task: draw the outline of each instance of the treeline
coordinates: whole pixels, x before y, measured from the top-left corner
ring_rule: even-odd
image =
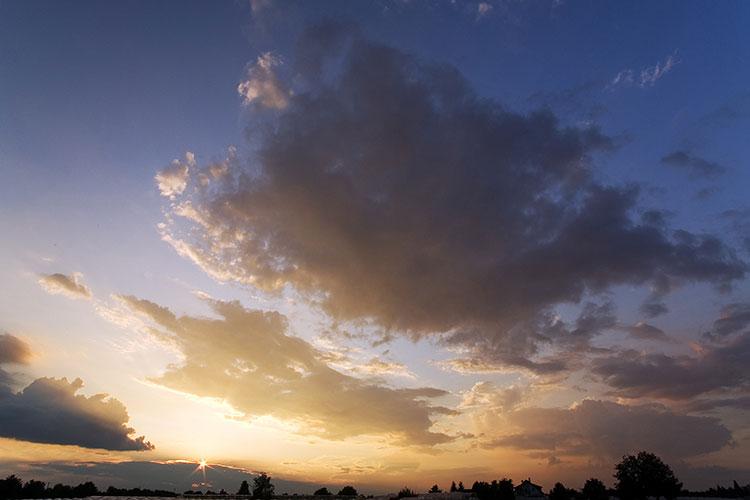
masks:
[[[24,482],[14,474],[4,479],[0,479],[0,499],[30,499],[53,498],[84,498],[97,495],[118,496],[168,497],[176,496],[175,492],[167,491],[143,489],[139,488],[129,489],[116,488],[111,486],[102,492],[93,482],[89,481],[75,486],[65,485],[60,483],[50,486],[43,482],[34,479]]]
[[[733,487],[723,487],[719,485],[716,486],[704,491],[690,492],[685,492],[684,496],[701,497],[730,498],[750,498],[750,484],[744,486],[740,486],[737,481],[733,481]]]
[[[636,455],[625,456],[615,467],[615,488],[609,489],[600,479],[589,478],[579,490],[557,483],[547,493],[548,500],[609,500],[612,496],[624,500],[645,500],[651,498],[671,500],[678,496],[726,498],[750,498],[750,484],[741,487],[735,480],[732,487],[717,486],[704,491],[691,492],[684,489],[670,467],[653,453],[641,452]],[[46,483],[32,479],[24,483],[19,477],[12,475],[0,481],[0,499],[77,498],[83,498],[98,495],[148,497],[173,497],[178,495],[172,491],[141,489],[121,489],[110,486],[107,490],[101,491],[90,481],[74,486],[59,484],[49,487]],[[477,481],[468,490],[462,482],[452,483],[448,491],[470,493],[478,500],[516,500],[516,488],[511,479],[505,478],[489,482]],[[259,500],[270,500],[275,497],[275,488],[269,475],[263,472],[253,479],[252,488],[249,482],[243,480],[236,494]],[[337,496],[361,497],[353,486],[347,485],[338,491]],[[406,487],[397,493],[395,498],[399,499],[419,496],[417,492]],[[182,495],[229,495],[223,488],[220,492],[185,491]],[[314,496],[333,496],[332,492],[323,486],[314,492]],[[426,493],[443,493],[436,483]],[[540,495],[545,493],[539,489]]]
[[[607,488],[601,480],[594,478],[587,479],[580,489],[569,488],[558,481],[546,494],[549,500],[608,500],[613,497],[623,500],[644,500],[651,498],[672,500],[678,496],[728,498],[750,498],[750,484],[742,487],[735,480],[731,489],[719,486],[705,491],[691,492],[683,489],[683,485],[677,478],[671,468],[653,453],[643,451],[635,455],[627,455],[614,467],[615,488]],[[454,480],[448,491],[472,493],[478,500],[516,500],[516,488],[511,479],[504,478],[490,482],[476,481],[468,491],[460,481],[457,486]],[[417,492],[405,487],[397,495],[398,499],[418,496]],[[443,492],[438,485],[433,485],[427,493],[438,493]],[[546,493],[539,489],[540,494]]]

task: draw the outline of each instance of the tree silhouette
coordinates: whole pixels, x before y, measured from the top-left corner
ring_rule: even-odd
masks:
[[[338,495],[341,496],[357,496],[357,491],[353,486],[348,485],[344,487],[339,491]]]
[[[434,484],[430,489],[428,492],[429,493],[441,493],[442,491],[437,484]]]
[[[583,487],[581,492],[585,500],[608,500],[609,496],[607,489],[603,482],[598,479],[594,478],[589,478],[585,483]]]
[[[642,451],[635,455],[628,455],[623,457],[622,461],[615,466],[616,489],[621,500],[644,500],[649,497],[673,499],[682,491],[682,484],[678,480],[669,466],[653,453]]]
[[[252,495],[254,499],[269,499],[273,496],[274,492],[274,486],[271,482],[271,478],[266,472],[261,472],[253,481],[253,488]]]
[[[319,496],[325,496],[332,495],[332,493],[325,487],[324,487],[317,489],[314,493],[314,495]]]
[[[570,500],[571,496],[569,491],[561,482],[557,482],[552,489],[549,494],[549,500]]]
[[[465,490],[465,488],[462,482],[463,481],[459,481],[458,487],[458,491],[460,492],[464,492]]]
[[[23,484],[21,479],[14,475],[10,475],[5,479],[0,481],[0,498],[20,498],[21,493],[23,488]]]
[[[450,492],[455,492],[457,491],[457,487],[455,481],[452,481],[450,488]]]
[[[250,495],[249,485],[247,481],[243,480],[239,489],[237,493],[237,495]]]

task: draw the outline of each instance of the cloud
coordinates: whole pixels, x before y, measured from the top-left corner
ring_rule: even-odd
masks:
[[[726,305],[721,309],[720,316],[713,324],[712,334],[720,336],[728,336],[742,331],[746,329],[750,326],[750,303],[734,303]]]
[[[613,388],[619,395],[630,398],[649,397],[676,399],[687,399],[695,396],[731,390],[740,391],[750,389],[750,366],[747,362],[750,356],[750,332],[745,332],[718,344],[704,343],[696,345],[697,354],[693,356],[672,356],[664,354],[647,353],[629,350],[600,358],[594,361],[592,371]]]
[[[157,173],[155,179],[161,195],[173,199],[184,192],[187,186],[191,168],[195,167],[196,163],[194,154],[190,152],[186,152],[184,160],[175,159],[170,166]]]
[[[677,150],[663,157],[660,161],[666,165],[686,170],[691,178],[715,178],[725,172],[726,168],[715,162],[708,161],[703,158],[692,155],[689,153],[681,150]]]
[[[669,338],[665,332],[659,328],[644,322],[639,322],[634,325],[624,327],[624,330],[628,332],[632,338],[643,340],[653,340],[668,341]]]
[[[366,363],[354,366],[354,370],[365,374],[374,375],[390,375],[411,378],[415,378],[415,375],[403,364],[398,362],[382,359],[378,357],[374,357],[367,361]]]
[[[641,88],[652,87],[669,72],[680,62],[674,54],[667,56],[663,63],[658,61],[655,66],[643,68],[638,74],[631,69],[626,69],[619,72],[608,85],[610,89],[619,86],[629,86],[636,85]]]
[[[685,459],[718,450],[731,443],[731,432],[715,418],[693,416],[675,413],[662,405],[645,405],[629,406],[607,401],[586,400],[570,408],[522,408],[511,413],[507,418],[514,433],[500,437],[484,445],[489,448],[509,447],[528,452],[545,452],[555,456],[579,456],[609,461],[630,452],[647,449],[670,459]]]
[[[44,290],[51,294],[60,294],[72,299],[82,299],[89,300],[92,296],[90,289],[82,282],[82,273],[74,273],[71,275],[67,275],[59,273],[54,274],[43,275],[39,278],[38,282]]]
[[[639,309],[645,316],[649,318],[654,318],[666,314],[669,310],[665,303],[659,300],[657,295],[657,297],[652,297],[641,305]]]
[[[532,328],[558,304],[575,304],[618,285],[706,282],[725,288],[745,275],[746,265],[718,237],[697,235],[637,219],[639,191],[636,186],[607,186],[594,181],[594,155],[614,149],[612,139],[593,127],[563,127],[548,110],[522,116],[475,94],[454,67],[428,64],[392,48],[374,44],[353,35],[353,40],[323,54],[341,61],[340,70],[326,82],[310,75],[309,90],[289,97],[287,105],[256,133],[261,139],[253,171],[238,172],[215,182],[212,189],[190,197],[191,217],[174,212],[164,229],[164,239],[219,280],[234,280],[274,294],[290,287],[309,297],[336,321],[371,320],[383,329],[416,338],[436,334],[455,347],[484,353],[483,366],[513,365],[536,372],[561,368],[559,361],[538,359],[538,343],[549,341]],[[556,348],[569,348],[573,344],[555,341]]]
[[[12,386],[16,381],[14,375],[5,370],[6,365],[27,365],[33,355],[30,347],[26,342],[15,336],[7,333],[2,333],[0,336],[0,398],[12,392]]]
[[[135,431],[126,425],[129,419],[125,406],[115,398],[108,398],[106,394],[99,394],[88,397],[76,394],[84,384],[79,378],[69,383],[67,379],[39,378],[20,392],[0,394],[0,436],[26,441],[54,444],[73,445],[89,448],[99,448],[111,450],[150,450],[154,447],[142,437],[134,438],[129,437]]]
[[[289,92],[281,81],[276,75],[273,68],[281,64],[281,60],[270,52],[266,52],[258,57],[256,63],[248,68],[247,75],[247,79],[239,84],[237,88],[238,93],[243,97],[244,104],[249,105],[257,101],[261,105],[269,108],[280,109],[285,108],[289,102]]]
[[[398,389],[340,373],[324,362],[322,354],[304,340],[289,334],[286,318],[279,313],[245,309],[237,302],[208,301],[219,319],[176,316],[169,310],[151,302],[133,297],[120,297],[126,304],[155,323],[154,335],[174,344],[185,357],[181,366],[171,366],[154,382],[179,391],[203,397],[221,398],[249,418],[267,415],[298,424],[301,432],[336,440],[363,435],[386,436],[390,441],[404,445],[433,445],[453,440],[451,436],[431,430],[434,416],[455,413],[447,408],[431,405],[428,400],[447,395],[445,391],[432,388]]]
[[[482,381],[474,384],[470,390],[464,393],[460,407],[461,409],[478,408],[483,408],[495,412],[509,412],[518,406],[524,399],[528,390],[518,386],[511,386],[503,388],[499,388],[492,382],[486,381]]]
[[[477,6],[477,14],[476,19],[478,20],[482,18],[488,14],[493,10],[493,6],[490,4],[486,2],[480,2]]]

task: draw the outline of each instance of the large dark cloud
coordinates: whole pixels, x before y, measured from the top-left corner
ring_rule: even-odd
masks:
[[[104,394],[99,394],[88,397],[76,394],[83,384],[80,378],[68,383],[68,379],[40,378],[18,393],[0,393],[0,436],[21,440],[42,443],[73,445],[90,448],[100,448],[112,450],[148,450],[154,447],[142,437],[134,438],[129,436],[135,431],[127,425],[129,418],[125,407],[121,402]]]
[[[707,342],[701,345],[699,352],[692,356],[673,356],[665,354],[646,353],[632,350],[621,352],[595,360],[592,370],[620,394],[627,397],[636,398],[645,396],[678,399],[690,398],[699,395],[730,390],[739,391],[750,389],[750,331],[725,340],[718,344]]]
[[[665,224],[637,218],[639,188],[601,185],[592,169],[594,154],[613,149],[613,140],[596,128],[564,127],[548,110],[522,116],[475,94],[454,68],[425,63],[403,52],[354,37],[343,43],[341,32],[317,51],[310,49],[296,81],[303,83],[271,121],[251,133],[259,145],[252,169],[214,179],[208,186],[192,181],[196,188],[175,204],[163,234],[166,240],[217,278],[235,280],[275,292],[290,286],[316,300],[328,314],[339,320],[370,319],[383,328],[417,337],[438,332],[448,341],[485,354],[483,365],[513,365],[539,371],[560,370],[560,361],[534,359],[540,339],[532,327],[558,303],[575,303],[619,284],[648,285],[664,294],[678,284],[699,281],[725,287],[745,275],[746,266],[719,238],[669,229]],[[320,33],[305,40],[306,45],[318,43]],[[173,220],[175,216],[186,217],[188,228]]]
[[[512,428],[518,432],[495,439],[485,445],[489,447],[510,447],[529,452],[545,452],[555,456],[580,456],[610,460],[631,452],[648,449],[666,457],[682,459],[718,450],[731,443],[731,433],[718,419],[678,414],[660,405],[646,405],[628,406],[606,401],[586,400],[571,408],[527,408],[514,411],[508,417]]]

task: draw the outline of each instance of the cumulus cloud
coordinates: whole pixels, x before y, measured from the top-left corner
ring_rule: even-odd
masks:
[[[120,297],[124,302],[154,323],[154,335],[175,345],[184,354],[184,362],[179,366],[171,366],[154,382],[176,390],[204,397],[221,398],[250,418],[267,415],[298,424],[301,431],[334,440],[363,435],[382,435],[398,445],[433,445],[453,440],[448,434],[431,430],[434,416],[455,413],[447,408],[433,405],[428,400],[447,395],[445,391],[433,388],[397,389],[368,380],[343,374],[333,369],[323,360],[324,356],[304,340],[289,334],[286,318],[279,313],[245,309],[237,302],[208,301],[220,319],[199,318],[187,316],[178,317],[169,310],[151,302],[133,297]]]
[[[194,154],[190,152],[186,152],[184,160],[177,159],[173,160],[171,165],[156,174],[155,179],[161,195],[173,199],[182,194],[186,189],[190,173],[190,169],[195,167],[196,163]]]
[[[72,299],[82,299],[89,300],[92,296],[90,289],[82,282],[82,273],[74,273],[71,275],[67,275],[59,273],[54,274],[44,275],[39,278],[38,282],[44,290],[51,294],[60,294]]]
[[[675,399],[685,399],[700,395],[729,390],[750,390],[750,364],[746,362],[750,357],[750,331],[725,340],[718,344],[706,342],[696,346],[696,354],[692,356],[671,356],[666,354],[641,352],[633,350],[624,351],[595,360],[592,371],[608,384],[615,389],[618,394],[629,398],[652,397]]]
[[[686,170],[691,178],[714,178],[720,175],[726,171],[725,167],[719,164],[691,154],[682,150],[677,150],[665,156],[661,159],[662,164],[681,169]]]
[[[119,401],[104,394],[99,394],[88,397],[76,394],[84,386],[80,378],[68,383],[68,379],[40,378],[18,393],[0,393],[0,436],[15,439],[40,443],[75,445],[88,448],[99,448],[113,450],[150,450],[154,447],[142,437],[132,438],[134,430],[126,425],[129,419],[125,406]]]
[[[474,384],[471,389],[464,393],[460,406],[461,409],[480,408],[485,408],[494,412],[498,411],[507,412],[512,410],[518,406],[524,399],[527,393],[527,389],[517,386],[512,386],[500,388],[492,382],[486,381],[482,381]]]
[[[257,102],[263,106],[270,108],[279,109],[285,108],[289,102],[290,94],[283,83],[277,76],[274,70],[275,67],[281,64],[281,60],[270,52],[266,52],[258,57],[256,63],[248,68],[247,75],[247,79],[239,84],[237,88],[238,93],[243,97],[243,101],[247,105]]]
[[[354,36],[348,43],[327,44],[320,58],[337,58],[341,68],[325,81],[309,75],[309,90],[285,98],[284,109],[256,134],[261,139],[253,171],[227,176],[215,183],[212,190],[191,197],[191,216],[176,213],[165,227],[165,240],[218,279],[239,281],[273,293],[291,287],[313,299],[336,321],[370,319],[388,332],[405,333],[413,338],[438,334],[451,346],[485,354],[481,364],[488,368],[511,365],[534,371],[555,371],[564,365],[553,359],[538,359],[538,343],[549,341],[534,329],[559,304],[576,304],[615,285],[706,282],[725,287],[745,275],[746,265],[718,237],[697,235],[637,218],[639,188],[602,185],[593,179],[593,156],[614,147],[613,140],[594,127],[565,127],[547,110],[522,116],[475,94],[455,68],[425,63],[399,51]],[[555,340],[558,349],[570,348],[573,344]]]
[[[569,408],[521,408],[508,415],[508,422],[515,432],[486,443],[486,447],[509,447],[533,453],[547,453],[553,456],[579,456],[610,461],[627,453],[647,449],[671,459],[684,459],[718,450],[729,444],[732,437],[730,431],[715,418],[678,414],[660,405],[645,405],[629,406],[607,401],[586,400]]]

